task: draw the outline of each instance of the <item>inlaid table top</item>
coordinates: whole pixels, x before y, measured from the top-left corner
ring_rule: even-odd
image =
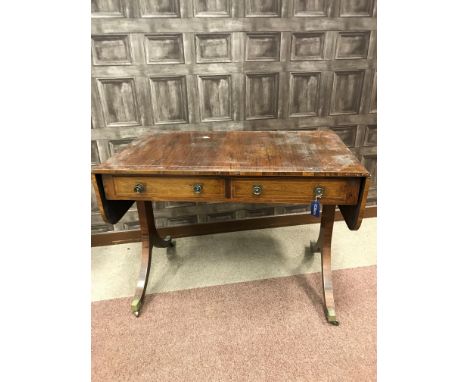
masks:
[[[93,173],[108,174],[121,174],[128,173],[144,175],[156,174],[179,175],[270,176],[338,176],[359,177],[366,176],[370,174],[334,132],[322,130],[314,131],[233,131],[201,132],[197,131],[177,132],[159,132],[145,135],[128,145],[125,149],[93,169]]]

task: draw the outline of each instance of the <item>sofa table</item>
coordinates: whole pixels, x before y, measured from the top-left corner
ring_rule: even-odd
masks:
[[[323,205],[319,238],[312,248],[313,252],[321,252],[321,259],[324,303],[326,317],[329,323],[337,325],[333,293],[331,265],[331,244],[335,207],[339,207],[349,229],[356,230],[360,227],[366,202],[369,183],[369,173],[334,132],[327,130],[309,131],[177,131],[152,133],[135,140],[123,150],[92,169],[92,178],[100,211],[105,221],[111,224],[117,223],[132,205],[136,201],[141,231],[142,249],[141,266],[134,298],[131,305],[133,314],[139,317],[150,270],[152,247],[169,247],[173,245],[170,237],[163,238],[158,234],[152,208],[152,201],[230,202],[307,204],[317,200]]]

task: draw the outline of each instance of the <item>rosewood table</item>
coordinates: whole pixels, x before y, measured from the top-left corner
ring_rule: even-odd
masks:
[[[157,132],[142,137],[134,141],[123,150],[92,169],[92,178],[100,210],[104,220],[112,224],[117,223],[136,200],[141,230],[142,249],[141,266],[134,298],[131,304],[133,314],[139,317],[150,270],[152,247],[171,247],[173,243],[170,237],[162,238],[156,228],[151,201],[190,201],[306,204],[317,200],[323,205],[319,238],[311,248],[312,252],[321,252],[323,291],[325,314],[329,323],[337,325],[333,293],[331,263],[331,244],[335,207],[339,207],[349,229],[356,230],[360,227],[366,202],[369,182],[369,173],[334,132],[326,130],[306,131]]]

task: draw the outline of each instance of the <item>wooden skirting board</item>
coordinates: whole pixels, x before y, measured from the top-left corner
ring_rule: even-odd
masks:
[[[313,217],[309,214],[299,214],[295,215],[288,215],[260,218],[255,218],[213,223],[198,224],[163,228],[157,229],[162,237],[169,235],[174,238],[220,233],[259,229],[308,224],[320,223],[320,218]],[[136,242],[141,241],[140,230],[123,231],[95,234],[91,236],[91,247]],[[377,217],[377,206],[370,206],[365,209],[364,218]],[[339,210],[335,210],[335,220],[343,220],[343,216]]]

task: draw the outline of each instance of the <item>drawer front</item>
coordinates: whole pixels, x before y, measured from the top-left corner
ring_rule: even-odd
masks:
[[[162,177],[140,176],[103,176],[103,181],[107,199],[153,200],[170,201],[184,200],[182,201],[211,200],[224,200],[225,196],[225,180],[221,178],[185,177]]]
[[[323,195],[320,200],[322,204],[351,205],[357,203],[358,199],[360,183],[360,178],[322,178],[300,179],[276,179],[254,178],[248,178],[244,179],[232,180],[232,199],[236,201],[253,202],[273,202],[296,203],[308,203],[315,199],[314,191],[317,186],[323,189]]]

